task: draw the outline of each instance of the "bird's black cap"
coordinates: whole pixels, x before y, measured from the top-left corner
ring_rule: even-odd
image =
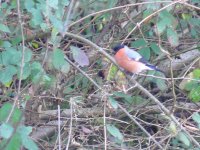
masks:
[[[124,46],[123,44],[119,44],[114,47],[113,48],[114,51],[117,52],[121,49],[125,47]]]

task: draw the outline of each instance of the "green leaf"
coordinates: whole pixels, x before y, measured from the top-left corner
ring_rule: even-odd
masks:
[[[32,0],[27,1],[25,0],[24,3],[24,5],[27,11],[30,12],[33,7],[34,9],[34,1]]]
[[[8,52],[10,51],[4,51],[0,53],[1,55],[1,62],[3,65],[7,65],[10,64],[10,60],[12,59],[10,59],[12,56],[13,55]],[[11,50],[11,52],[12,52],[12,51]]]
[[[60,4],[64,6],[68,6],[70,3],[70,1],[68,0],[63,0],[59,1]]]
[[[147,17],[153,13],[154,12],[150,9],[146,9],[148,10],[143,11],[143,19]]]
[[[145,46],[149,43],[145,43],[147,42],[143,39],[139,39],[133,42],[131,42],[131,47],[138,48],[140,48]]]
[[[150,48],[148,47],[143,47],[145,48],[141,48],[138,52],[147,60],[151,59],[150,58]]]
[[[41,84],[42,79],[43,77],[43,73],[42,72],[38,72],[34,75],[31,75],[31,79],[34,84]]]
[[[56,86],[57,82],[55,81],[57,81],[56,77],[52,75],[46,74],[47,75],[44,75],[48,77],[45,77],[49,79],[47,80],[48,79],[44,80],[44,86],[49,89],[49,88],[53,87],[54,88]],[[46,82],[45,83],[45,81],[46,81]]]
[[[167,36],[168,40],[172,47],[175,47],[179,45],[179,39],[178,35],[175,30],[171,29],[173,28],[168,28],[167,31]]]
[[[41,81],[43,74],[44,71],[41,64],[38,62],[36,61],[32,63],[31,66],[31,78],[33,83],[39,83],[37,82]]]
[[[52,78],[46,74],[45,73],[42,77],[42,83],[45,85],[50,87],[52,82]]]
[[[190,91],[189,96],[189,98],[194,102],[199,102],[200,100],[200,86],[196,87],[198,88],[194,88]]]
[[[39,149],[35,142],[29,137],[27,136],[28,137],[24,136],[22,139],[22,143],[25,148],[29,150],[38,150]]]
[[[191,33],[190,31],[192,38],[194,38],[198,39],[199,38],[199,34],[197,30],[199,29],[191,28]]]
[[[2,55],[2,54],[1,52],[0,55],[0,71],[3,66]]]
[[[181,15],[184,20],[190,20],[188,19],[192,18],[192,14],[186,13],[182,13]]]
[[[194,3],[198,3],[196,4],[200,5],[200,1],[198,0],[193,0],[190,2]]]
[[[150,47],[153,51],[155,54],[160,55],[162,53],[159,47],[156,43],[152,43],[151,42]]]
[[[196,18],[190,18],[189,21],[190,24],[196,27],[199,27],[200,25],[200,20]]]
[[[41,66],[40,62],[34,61],[31,65],[31,67],[32,71],[41,72],[43,71],[42,64]]]
[[[191,143],[190,141],[184,132],[179,132],[177,136],[177,137],[185,146],[190,147]]]
[[[51,41],[53,44],[57,42],[58,40],[58,33],[59,33],[58,29],[54,28],[52,28],[51,35]]]
[[[46,23],[42,23],[41,22],[40,27],[42,30],[43,31],[45,32],[46,31],[49,29],[48,25]]]
[[[154,3],[147,4],[146,8],[147,6],[147,10],[154,10],[155,11],[159,9],[161,5],[160,3],[156,3],[157,0],[147,0],[151,2],[156,2]]]
[[[119,140],[122,141],[123,139],[123,135],[121,133],[118,128],[117,128],[113,125],[107,124],[106,126],[108,131],[111,135],[115,137]]]
[[[22,55],[22,47],[19,47],[20,50],[19,51],[17,50],[13,47],[10,47],[6,48],[6,51],[4,51],[1,53],[2,57],[3,64],[6,65],[10,64],[15,65],[21,66],[19,65],[21,65]],[[24,62],[29,62],[31,60],[32,56],[32,51],[30,49],[26,48],[25,47],[24,58]],[[13,59],[10,59],[11,58]]]
[[[150,81],[151,82],[156,83],[156,84],[160,90],[164,91],[167,90],[168,87],[164,79],[155,78],[151,77],[147,77],[146,80],[146,81]],[[161,77],[165,77],[166,76],[162,73],[157,71],[148,71],[148,75],[152,75]]]
[[[175,29],[177,25],[177,21],[175,17],[169,12],[166,10],[161,11],[159,14],[159,18],[160,16],[161,20],[165,20],[167,26],[172,28]]]
[[[8,142],[4,150],[19,150],[21,146],[21,139],[19,134],[17,133],[15,133],[10,140],[9,143]]]
[[[14,130],[14,129],[10,124],[4,123],[2,125],[1,123],[0,130],[0,137],[2,137],[8,139],[10,138]]]
[[[118,103],[114,98],[110,96],[108,100],[109,100],[109,102],[114,109],[117,109],[118,107]]]
[[[163,10],[163,11],[159,13],[159,16],[160,18],[156,24],[157,29],[156,30],[156,31],[159,35],[163,33],[167,27],[169,27],[173,29],[175,29],[177,25],[177,21],[174,17],[174,16],[170,14],[167,10]]]
[[[8,47],[10,48],[6,48],[6,51],[4,51],[1,53],[2,57],[2,61],[4,65],[10,65],[8,64],[17,65],[21,62],[21,53],[14,48],[12,47]],[[13,59],[10,59],[11,58]]]
[[[54,67],[64,73],[68,73],[70,69],[70,66],[68,62],[64,59],[64,54],[62,50],[58,49],[57,49],[53,51],[52,58],[52,63]]]
[[[32,48],[38,49],[39,45],[37,42],[31,42],[31,45],[34,47]]]
[[[4,41],[2,40],[0,40],[0,46],[3,47],[3,45]]]
[[[199,130],[200,128],[200,117],[199,113],[195,112],[194,114],[193,112],[192,118],[198,125]]]
[[[169,130],[170,132],[173,136],[177,134],[177,129],[176,124],[172,121],[171,121],[169,126]]]
[[[32,131],[32,127],[28,126],[29,127],[23,126],[19,126],[17,130],[17,132],[21,134],[22,138],[25,136],[28,136]]]
[[[31,20],[34,25],[36,26],[41,24],[42,22],[43,24],[43,16],[42,18],[41,10],[39,9],[32,8],[30,11],[33,16]]]
[[[106,2],[108,2],[108,8],[112,8],[113,7],[117,4],[118,0],[111,0]]]
[[[12,109],[12,104],[8,103],[6,103],[1,107],[0,112],[0,122],[6,121],[7,118],[9,114],[11,109]]]
[[[62,32],[63,30],[63,22],[54,16],[52,15],[51,14],[50,18],[49,18],[54,28],[55,28],[59,31]]]
[[[12,44],[8,41],[4,41],[2,45],[2,47],[7,48],[12,46]]]
[[[5,25],[0,23],[0,31],[1,31],[5,32],[10,33],[10,28],[9,30],[8,26]]]
[[[176,138],[172,138],[171,141],[172,146],[177,147],[181,144],[180,143],[178,139]]]
[[[61,72],[64,73],[68,73],[70,70],[70,64],[66,61],[65,61],[61,68]]]
[[[133,97],[132,97],[129,95],[122,92],[114,92],[113,95],[117,97],[123,98],[124,100],[130,104],[133,102]]]
[[[16,37],[12,39],[11,38],[11,42],[13,46],[18,44],[22,41],[22,37],[20,36],[18,36]]]
[[[64,58],[64,54],[62,50],[58,49],[55,49],[53,52],[52,57],[52,61],[53,65],[56,69],[61,70],[61,69],[65,62]]]
[[[25,94],[24,97],[26,101],[30,100],[31,99],[31,95],[29,94]]]
[[[30,138],[28,135],[32,132],[32,127],[30,127],[20,126],[19,128],[18,126],[17,132],[21,137],[22,145],[29,150],[38,150],[38,148],[34,141],[31,139]]]
[[[47,4],[51,7],[55,9],[59,8],[58,7],[58,0],[48,0],[48,3]]]
[[[167,90],[168,87],[165,81],[166,80],[160,79],[156,79],[156,84],[161,91],[163,91]]]
[[[75,89],[71,87],[65,87],[65,89],[63,91],[64,94],[68,94],[74,91]]]
[[[147,99],[145,99],[140,96],[133,96],[133,104],[135,105],[139,105],[147,101],[145,100]]]
[[[70,45],[71,52],[72,50],[73,58],[81,67],[88,66],[89,64],[89,60],[87,56],[84,51],[77,47],[71,46]]]
[[[158,35],[162,34],[165,30],[168,24],[168,22],[166,20],[162,19],[163,20],[159,20],[156,24],[157,29],[156,27],[156,33],[158,33]]]
[[[10,119],[13,125],[15,125],[21,121],[22,117],[22,111],[20,109],[16,108],[14,108],[14,110],[12,114],[11,119]]]
[[[30,63],[25,63],[23,70],[22,77],[21,79],[24,80],[28,78],[31,73],[31,67]],[[22,68],[18,67],[18,72],[17,73],[18,78],[19,80],[20,76],[21,69]]]
[[[30,49],[26,48],[25,47],[24,58],[24,62],[28,62],[31,61],[32,55],[32,51]]]
[[[10,113],[10,109],[11,110],[13,106],[9,103],[5,103],[7,104],[4,104],[2,108],[0,110],[0,121],[5,121]],[[22,118],[21,119],[22,113],[20,109],[19,111],[19,109],[15,107],[13,112],[11,116],[9,121],[14,125],[17,123],[19,123],[19,122]]]
[[[17,71],[16,67],[15,67],[11,65],[7,65],[5,68],[0,70],[0,81],[5,85],[9,82],[13,81],[12,80],[13,74],[14,76],[17,72]]]
[[[118,70],[117,66],[113,65],[109,68],[108,76],[107,74],[107,80],[111,81],[112,80],[114,79],[116,75]]]
[[[193,74],[194,78],[200,78],[200,69],[195,69],[194,71],[193,69]]]
[[[192,80],[193,81],[189,81],[188,84],[187,82],[184,88],[185,90],[190,91],[193,89],[198,87],[199,85],[200,84],[196,81]]]

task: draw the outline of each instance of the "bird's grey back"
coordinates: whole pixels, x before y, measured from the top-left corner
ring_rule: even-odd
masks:
[[[138,60],[142,58],[142,57],[139,53],[131,49],[126,46],[123,48],[125,48],[125,52],[127,56],[131,59],[138,61],[140,61]]]

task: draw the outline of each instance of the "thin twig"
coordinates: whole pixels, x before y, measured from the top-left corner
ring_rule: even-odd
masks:
[[[73,65],[73,61],[72,63],[68,58],[64,58],[78,70],[86,77],[88,78],[88,75],[74,64]],[[105,140],[104,138],[105,142],[105,150],[107,146],[106,144],[107,140],[106,139],[106,122],[105,118],[107,117],[104,116],[104,136]],[[93,79],[89,77],[89,79],[93,84],[94,82],[94,85],[98,88],[100,89],[98,90],[101,90],[106,93],[107,92],[103,90]],[[139,124],[139,127],[142,127],[143,132],[145,130],[145,133],[148,133],[147,135],[149,136],[150,135],[150,137],[153,141],[157,141],[152,137],[151,136],[138,122],[137,121],[137,126]],[[106,109],[105,111],[105,106],[104,104],[104,114],[105,116]],[[158,145],[160,148],[161,146]],[[156,144],[157,145],[158,141]]]
[[[135,80],[131,80],[131,77],[127,76],[128,80],[129,78],[130,83],[135,84],[137,84],[138,89],[139,89],[145,94],[152,100],[156,103],[165,115],[169,117],[170,121],[172,121],[184,132],[185,132],[193,143],[200,148],[200,145],[190,134],[179,122],[175,117],[173,114],[171,114],[169,110],[154,96],[146,89],[136,81]],[[98,46],[92,42],[86,39],[85,38],[75,34],[69,33],[67,31],[66,35],[68,36],[76,39],[86,43],[87,44],[96,49],[102,54],[105,56],[117,66],[118,66],[112,57],[103,50],[104,49]],[[122,71],[119,67],[118,68]],[[94,84],[97,85],[99,85],[98,84]],[[80,68],[79,71],[81,70]],[[91,80],[93,80],[92,78]],[[95,81],[93,82],[95,83]],[[100,86],[96,86],[98,87]]]
[[[177,3],[181,1],[181,0],[177,1],[171,3],[156,11],[148,16],[138,23],[137,24],[129,33],[124,39],[122,43],[124,43],[127,39],[137,28],[138,27],[140,27],[143,22],[144,24],[144,22],[152,17],[161,11],[171,6],[176,4]]]
[[[104,112],[103,116],[104,124],[104,150],[107,150],[107,136],[106,123],[106,102],[108,101],[104,100]],[[101,98],[104,98],[105,100],[106,95],[105,95]]]
[[[17,103],[19,108],[19,99],[21,88],[21,84],[23,72],[24,65],[24,61],[25,45],[25,41],[24,37],[23,24],[21,16],[20,6],[20,2],[21,1],[17,0],[17,7],[18,15],[18,19],[20,26],[21,33],[22,39],[22,55],[20,67],[20,73],[18,85],[17,91],[17,95],[15,96],[13,105],[11,110],[7,118],[6,122],[8,122],[10,118],[11,117],[15,107],[16,107]]]
[[[182,125],[183,124],[180,124],[178,120],[177,120],[173,114],[171,114],[169,110],[155,97],[146,89],[139,84],[138,83],[138,88],[147,95],[150,99],[154,101],[164,113],[165,115],[169,117],[169,119],[175,123],[180,129],[181,130],[186,133],[188,137],[189,137],[191,141],[193,141],[194,144],[200,148],[200,146],[199,142],[196,141],[190,134]],[[135,81],[131,80],[133,81],[131,82],[137,82]]]
[[[70,20],[70,16],[72,11],[72,9],[74,5],[74,0],[71,0],[70,3],[69,8],[67,14],[66,20],[65,20],[63,29],[62,34],[64,35],[65,32],[67,32],[69,27],[68,26]]]
[[[48,43],[48,39],[47,37],[46,45],[46,49],[44,57],[42,62],[42,66],[43,68],[47,57],[47,55],[49,50]]]
[[[190,65],[186,72],[184,73],[183,77],[185,77],[192,67],[196,62],[200,60],[200,57],[199,57],[193,61]]]
[[[20,2],[21,1],[17,0],[17,4],[18,8],[17,6],[18,14],[18,16],[19,20],[21,33],[22,37],[22,58],[20,68],[20,75],[19,79],[18,88],[17,95],[19,96],[21,88],[21,84],[23,72],[24,64],[24,60],[25,46],[25,41],[23,28],[23,24],[21,16],[20,6]]]
[[[61,132],[60,131],[61,129],[60,116],[61,118],[60,113],[60,105],[58,105],[58,149],[61,150]]]
[[[173,79],[171,78],[169,78],[157,76],[140,73],[137,73],[137,75],[141,76],[150,77],[158,79],[162,79],[167,81],[171,81]],[[200,80],[199,79],[195,79],[187,77],[182,76],[182,77],[173,78],[174,81],[175,80],[188,80],[200,82]]]
[[[118,104],[119,108],[134,122],[148,137],[153,140],[156,145],[161,149],[162,149],[164,148],[160,145],[161,144],[157,142],[154,137],[151,136],[148,132],[136,119],[131,116],[133,115],[129,115],[131,114],[127,111],[125,110],[127,109],[123,108],[120,104]]]
[[[101,87],[90,77],[83,71],[78,67],[70,60],[65,56],[65,60],[67,61],[74,67],[79,71],[90,81],[99,89],[101,89]]]
[[[172,87],[173,99],[173,106],[171,110],[171,113],[174,113],[175,111],[176,105],[177,95],[176,97],[175,86],[174,75],[172,65],[172,59],[168,54],[168,56],[170,60],[170,66],[171,80]]]
[[[107,149],[107,143],[106,145],[107,141],[106,126],[106,104],[104,104],[104,140],[105,144],[104,146],[105,150]],[[147,136],[154,141],[156,145],[162,149],[162,147],[148,132],[142,127],[143,126],[138,123],[140,122],[138,122],[133,118],[131,117],[132,121],[133,119],[134,121],[141,129],[143,131],[147,134]],[[92,78],[88,79],[93,83],[95,83],[94,85],[105,93],[108,93],[101,88],[98,87],[100,87]],[[76,69],[78,69],[81,73],[85,73],[83,75],[88,78],[89,77],[84,75],[88,75],[86,73],[76,66],[74,66],[75,65],[71,62],[70,64],[73,64],[74,67],[76,67]],[[125,112],[128,112],[124,109],[120,104],[120,108]],[[128,113],[129,115],[128,114],[129,118],[131,115]],[[68,59],[67,61],[69,62]]]
[[[69,27],[70,27],[80,22],[81,22],[86,19],[93,16],[101,14],[107,12],[115,10],[124,8],[129,7],[138,6],[139,5],[150,4],[155,3],[153,4],[158,3],[169,3],[172,1],[155,1],[157,2],[154,1],[152,2],[145,2],[137,3],[129,4],[121,6],[111,8],[102,10],[88,15],[76,21],[69,25]]]
[[[72,130],[73,114],[73,106],[72,102],[73,104],[73,100],[71,97],[70,102],[70,114],[71,112],[70,117],[70,124],[69,128],[68,141],[66,146],[66,150],[70,149],[69,148],[71,136]]]
[[[195,9],[200,10],[200,7],[195,6],[185,2],[178,2],[181,4],[191,7]]]

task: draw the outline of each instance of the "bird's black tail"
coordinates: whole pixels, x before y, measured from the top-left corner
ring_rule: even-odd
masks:
[[[145,65],[152,69],[160,72],[164,74],[165,74],[165,72],[159,69],[155,66],[150,64],[147,64]]]

